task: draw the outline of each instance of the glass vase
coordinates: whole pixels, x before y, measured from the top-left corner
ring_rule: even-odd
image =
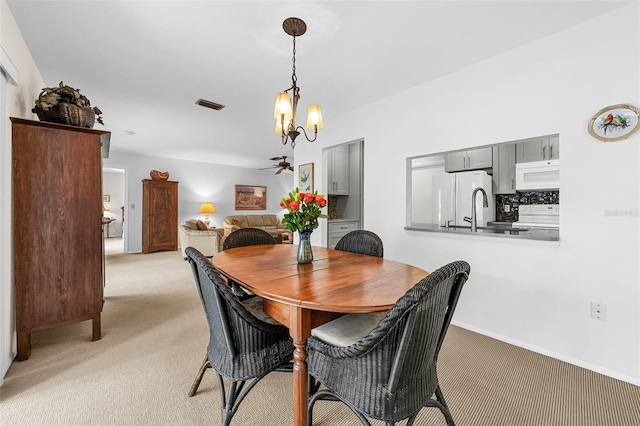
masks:
[[[312,247],[310,241],[311,230],[303,230],[299,232],[299,241],[297,257],[297,261],[302,264],[311,263],[313,260],[313,256]]]

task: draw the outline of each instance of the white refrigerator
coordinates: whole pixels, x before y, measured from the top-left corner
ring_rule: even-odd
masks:
[[[479,187],[483,188],[487,195],[489,207],[483,207],[483,197],[481,191],[476,192],[476,213],[478,226],[486,226],[488,221],[495,221],[495,203],[492,192],[492,177],[484,171],[471,171],[467,172],[434,174],[432,182],[433,199],[432,210],[432,216],[439,225],[445,225],[449,220],[451,225],[470,226],[469,222],[464,221],[464,217],[471,217],[472,195],[473,191]]]

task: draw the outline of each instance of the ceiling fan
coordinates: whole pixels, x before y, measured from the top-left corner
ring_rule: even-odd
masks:
[[[274,157],[269,159],[272,161],[278,161],[280,162],[276,165],[271,166],[273,167],[262,168],[258,170],[261,170],[277,168],[279,168],[278,169],[275,174],[279,174],[286,170],[294,171],[292,170],[294,170],[290,163],[286,161],[287,156],[283,156],[281,157]]]

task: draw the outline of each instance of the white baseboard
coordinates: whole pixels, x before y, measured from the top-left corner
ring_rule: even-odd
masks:
[[[626,375],[595,365],[561,354],[501,335],[461,322],[452,320],[451,324],[461,328],[481,334],[512,345],[516,346],[556,359],[605,375],[609,377],[633,384],[640,387],[640,378]]]

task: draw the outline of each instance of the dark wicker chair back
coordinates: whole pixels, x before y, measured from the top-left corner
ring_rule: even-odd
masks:
[[[383,257],[383,244],[378,235],[370,231],[364,230],[356,230],[350,232],[342,237],[338,242],[335,249],[345,251],[373,256],[381,258]]]
[[[351,408],[365,426],[370,424],[365,416],[385,421],[387,425],[409,418],[407,425],[412,425],[421,408],[427,406],[438,407],[443,414],[449,426],[455,425],[438,384],[436,368],[438,354],[457,304],[462,288],[469,275],[470,269],[469,264],[463,261],[456,261],[440,268],[423,279],[405,294],[370,333],[359,341],[348,347],[334,347],[312,337],[307,341],[309,373],[327,388],[311,394],[309,406],[309,418],[312,418],[313,406],[318,399],[339,399]]]
[[[276,244],[275,238],[265,231],[257,228],[241,228],[228,235],[224,240],[222,249],[225,250],[238,247],[253,245],[270,244]]]
[[[281,325],[270,324],[260,320],[250,313],[232,292],[208,259],[201,253],[192,247],[187,247],[186,253],[191,266],[209,326],[210,338],[205,361],[200,371],[212,367],[217,373],[222,394],[222,425],[229,425],[233,416],[246,395],[266,374],[287,365],[292,357],[294,347],[287,328]],[[191,397],[196,392],[200,380],[192,386]],[[222,378],[227,378],[230,383],[227,391]],[[251,382],[245,387],[247,381]]]
[[[233,232],[226,237],[223,243],[223,251],[228,249],[245,246],[269,244],[276,244],[275,238],[265,231],[257,228],[242,228]],[[255,296],[243,288],[237,283],[231,280],[229,280],[228,284],[235,295],[242,300],[245,300]]]

